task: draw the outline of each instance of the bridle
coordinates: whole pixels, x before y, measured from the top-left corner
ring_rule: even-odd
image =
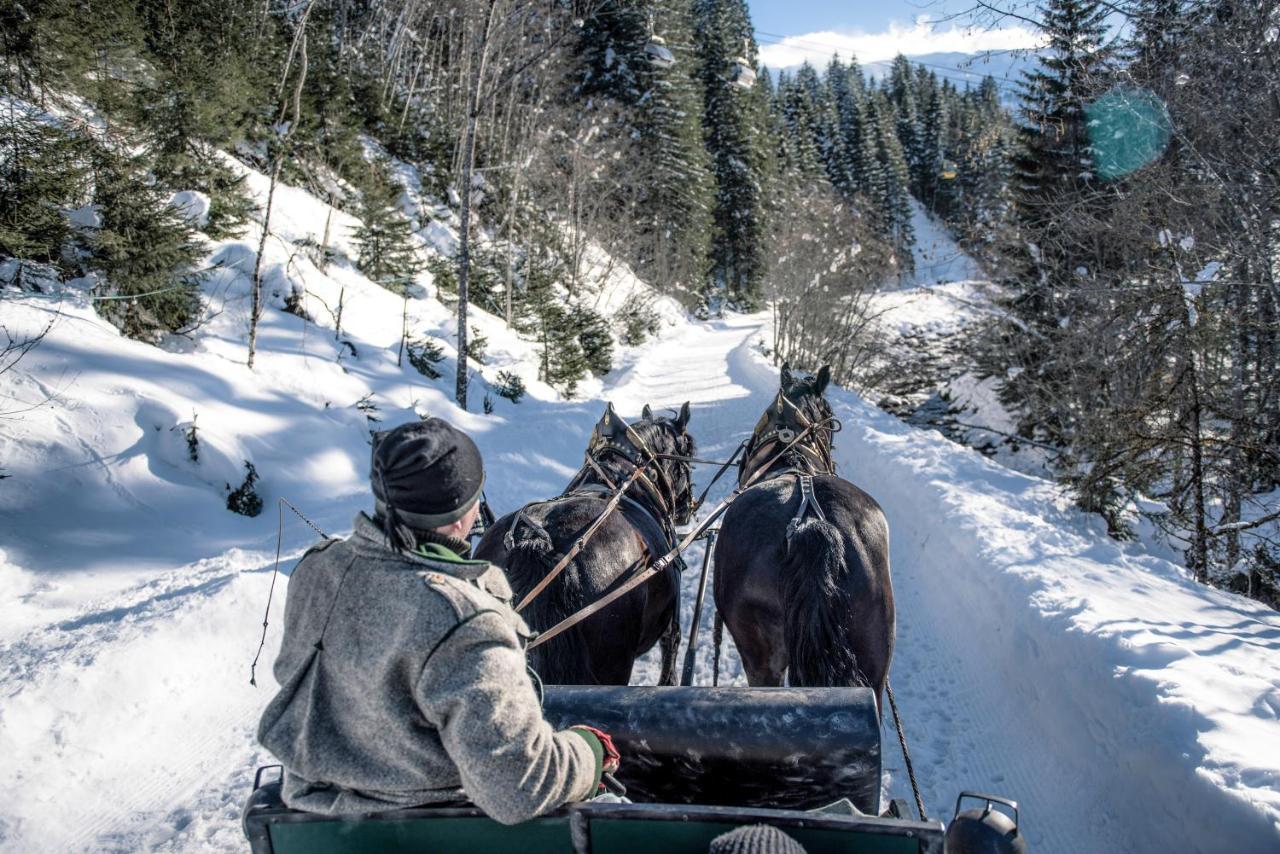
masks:
[[[621,421],[623,442],[612,440],[598,429],[594,432],[585,454],[584,465],[559,497],[548,502],[534,502],[517,511],[504,538],[504,545],[510,551],[514,546],[514,534],[520,524],[535,524],[524,515],[529,506],[545,504],[583,494],[608,495],[605,508],[573,545],[514,608],[519,613],[548,586],[583,549],[620,503],[626,503],[655,523],[669,549],[677,538],[673,511],[677,504],[692,511],[692,479],[687,475],[685,489],[678,496],[669,476],[658,461],[664,458],[679,458],[669,454],[657,454],[631,426]],[[617,485],[602,466],[606,455],[618,456],[632,466],[631,472]],[[636,485],[651,502],[650,507],[626,494]],[[599,484],[586,481],[592,471],[601,480]],[[648,563],[651,553],[646,547],[641,565]],[[654,478],[646,474],[652,468]]]
[[[761,416],[748,443],[739,472],[739,484],[746,482],[764,463],[775,464],[771,457],[778,447],[790,446],[780,462],[786,462],[786,468],[779,470],[775,476],[786,474],[801,474],[809,476],[833,474],[835,469],[832,450],[834,433],[839,432],[840,422],[832,416],[816,422],[780,390],[774,401]],[[794,442],[797,434],[807,430],[809,442]]]
[[[685,458],[679,455],[655,452],[639,433],[630,425],[623,422],[622,442],[595,431],[585,453],[583,466],[571,481],[562,495],[566,496],[582,490],[590,473],[594,473],[607,488],[614,490],[620,488],[609,475],[602,464],[609,458],[620,459],[632,467],[633,486],[637,487],[658,512],[660,526],[672,541],[676,517],[685,518],[692,512],[693,503],[691,474],[686,472],[684,489],[677,488],[661,460],[675,460],[677,465],[689,466]]]

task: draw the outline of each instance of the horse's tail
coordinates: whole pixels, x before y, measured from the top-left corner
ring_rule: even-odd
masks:
[[[542,525],[523,516],[508,532],[505,539],[507,557],[504,569],[518,602],[552,570],[561,557],[550,534]],[[550,684],[572,684],[592,681],[586,642],[580,635],[580,626],[575,626],[530,652],[530,664],[544,682]],[[572,563],[520,613],[522,617],[534,630],[545,631],[580,608],[583,603],[580,580]]]
[[[788,662],[788,683],[799,686],[845,686],[865,684],[865,679],[859,671],[856,657],[850,648],[845,626],[851,615],[843,583],[847,571],[844,541],[838,529],[825,519],[805,518],[789,537],[782,569],[784,632]]]

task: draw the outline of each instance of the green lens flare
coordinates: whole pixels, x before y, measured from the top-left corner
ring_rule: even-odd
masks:
[[[1163,101],[1148,90],[1133,88],[1118,88],[1112,90],[1087,107],[1088,132],[1094,155],[1095,169],[1099,177],[1110,180],[1125,176],[1155,161],[1168,146],[1173,128]]]

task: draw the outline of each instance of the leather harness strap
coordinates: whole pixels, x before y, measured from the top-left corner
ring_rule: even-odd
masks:
[[[657,521],[652,513],[640,503],[626,494],[633,485],[639,487],[660,511],[662,521],[656,524],[669,548],[676,534],[670,522],[676,499],[674,488],[661,466],[655,465],[657,456],[631,427],[624,423],[625,436],[632,447],[602,438],[596,433],[586,452],[584,465],[557,501],[581,493],[611,495],[605,508],[569,550],[515,607],[516,612],[522,611],[555,580],[588,543],[620,503],[625,502],[642,512],[646,518]],[[609,451],[633,464],[633,471],[621,485],[615,486],[597,459],[598,455]],[[510,550],[514,545],[514,532],[520,523],[535,524],[523,513],[530,504],[518,510],[504,538],[504,545]],[[582,483],[590,469],[603,480],[605,487]],[[646,475],[646,470],[652,465],[666,493]],[[650,550],[646,547],[640,566],[647,565]],[[534,502],[541,505],[549,502]]]
[[[792,537],[810,509],[819,520],[826,521],[826,517],[817,500],[814,491],[812,475],[796,473],[801,495],[800,504],[795,514],[788,524],[786,531],[786,539],[788,546]]]

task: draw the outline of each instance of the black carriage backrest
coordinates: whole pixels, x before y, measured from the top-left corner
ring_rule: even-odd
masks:
[[[558,728],[584,722],[611,733],[624,759],[618,777],[633,800],[647,802],[811,809],[845,797],[866,814],[876,814],[880,798],[881,752],[879,721],[873,692],[866,688],[743,688],[604,686],[547,686],[544,704],[547,719]]]

